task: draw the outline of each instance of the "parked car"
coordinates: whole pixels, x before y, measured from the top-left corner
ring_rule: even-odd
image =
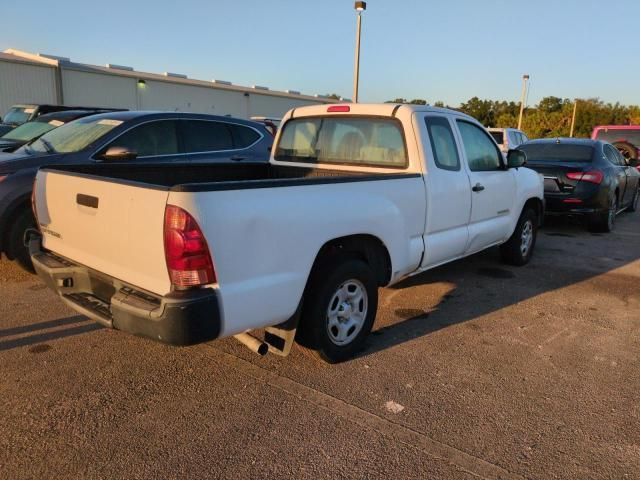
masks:
[[[105,113],[105,110],[69,110],[41,115],[34,120],[25,123],[19,126],[0,137],[0,151],[5,152],[12,152],[16,150],[20,147],[40,137],[49,131],[54,129],[76,119],[100,113]]]
[[[35,225],[30,204],[32,185],[37,169],[43,165],[68,164],[88,164],[118,162],[139,163],[208,163],[238,161],[258,161],[267,162],[273,138],[263,124],[227,117],[182,113],[134,112],[121,111],[90,116],[78,119],[46,133],[42,136],[12,153],[0,153],[0,250],[9,260],[17,260],[24,268],[31,269],[31,262],[23,241],[24,232]]]
[[[103,164],[46,167],[37,174],[34,199],[41,234],[28,241],[37,274],[70,306],[106,326],[173,344],[188,344],[234,335],[257,352],[273,351],[283,355],[289,352],[294,336],[330,361],[344,360],[357,352],[375,321],[379,286],[394,284],[411,275],[499,244],[505,262],[524,266],[533,255],[538,225],[543,213],[543,184],[538,173],[523,167],[524,153],[512,150],[506,161],[492,137],[475,119],[458,112],[426,106],[349,104],[295,108],[284,117],[269,164],[195,165],[142,165],[134,169],[127,165]],[[264,343],[245,332],[267,326]]]
[[[596,126],[593,130],[592,135],[592,139],[605,141],[613,144],[630,163],[630,165],[635,166],[640,172],[640,125],[610,125],[606,126]]]
[[[108,110],[113,111],[117,110],[121,111],[123,109],[110,109],[93,107],[71,106],[44,104],[21,104],[12,106],[6,114],[3,123],[0,124],[0,136],[4,135],[11,130],[25,123],[33,121],[41,115],[55,112],[71,110]]]
[[[543,139],[530,141],[518,147],[527,154],[527,166],[544,175],[546,210],[548,215],[566,214],[585,216],[593,230],[608,232],[614,228],[616,216],[621,210],[635,211],[638,203],[640,174],[611,144],[597,140],[561,138],[562,139]]]
[[[520,130],[513,128],[489,128],[488,130],[499,146],[501,151],[506,154],[511,149],[517,149],[522,144],[529,140],[525,133]]]

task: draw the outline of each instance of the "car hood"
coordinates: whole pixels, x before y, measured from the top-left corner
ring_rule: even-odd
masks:
[[[5,153],[0,152],[0,174],[12,173],[18,170],[26,168],[37,168],[49,164],[57,163],[65,156],[61,154],[52,154],[30,155],[22,152],[16,153]]]

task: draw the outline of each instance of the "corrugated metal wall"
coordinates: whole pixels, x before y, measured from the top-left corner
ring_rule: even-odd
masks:
[[[140,100],[140,109],[145,110],[160,110],[190,112],[232,116],[247,117],[247,104],[244,93],[189,85],[174,84],[158,81],[147,80],[144,87],[138,87],[138,93]]]
[[[134,110],[158,110],[191,112],[234,116],[244,118],[255,116],[282,117],[289,109],[299,106],[326,103],[323,99],[313,100],[298,99],[284,96],[267,95],[259,90],[245,92],[205,86],[165,81],[146,79],[144,86],[138,86],[138,76],[111,74],[63,65],[61,69],[62,87],[62,101],[66,105],[124,108]],[[0,115],[4,114],[10,106],[19,103],[58,103],[56,85],[58,74],[55,67],[40,66],[0,60]]]
[[[132,78],[92,73],[62,68],[63,100],[65,105],[69,105],[137,109],[136,91],[136,80]]]
[[[37,66],[24,63],[0,61],[0,116],[3,116],[12,105],[20,103],[57,103],[56,96],[55,70],[53,67]]]

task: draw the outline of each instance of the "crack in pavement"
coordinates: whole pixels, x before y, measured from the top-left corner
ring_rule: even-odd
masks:
[[[408,446],[421,451],[434,458],[445,461],[474,476],[485,479],[504,479],[525,480],[522,476],[511,472],[499,466],[431,438],[424,434],[405,426],[398,424],[331,395],[314,389],[291,379],[279,375],[229,353],[222,351],[208,343],[209,351],[215,352],[215,356],[242,374],[250,377],[299,399],[316,405],[362,427],[371,429],[386,437],[390,437]]]

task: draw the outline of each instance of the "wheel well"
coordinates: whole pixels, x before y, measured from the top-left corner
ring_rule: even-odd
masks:
[[[13,253],[8,251],[10,243],[10,235],[16,219],[24,209],[31,210],[30,198],[28,196],[27,198],[23,198],[16,202],[10,207],[9,212],[6,216],[3,226],[2,247],[2,251],[8,256]]]
[[[328,257],[343,253],[352,255],[364,261],[371,267],[375,274],[379,285],[382,286],[387,285],[391,279],[391,260],[387,249],[383,242],[375,236],[363,234],[358,234],[334,239],[325,243],[319,251],[314,262],[313,269],[317,267],[319,263]]]
[[[529,208],[533,208],[537,215],[539,224],[542,225],[543,219],[543,205],[542,201],[538,198],[531,198],[526,201],[524,206],[523,211]]]

